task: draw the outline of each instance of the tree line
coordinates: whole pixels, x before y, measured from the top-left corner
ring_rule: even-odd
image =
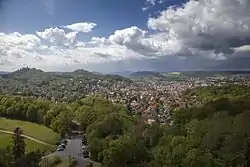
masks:
[[[45,99],[40,98],[28,97],[17,96],[5,95],[0,95],[0,116],[12,119],[22,120],[27,121],[34,122],[39,124],[43,124],[49,127],[60,134],[63,138],[67,133],[69,133],[72,127],[72,122],[74,115],[74,114],[71,110],[67,105],[67,104],[60,103],[56,103]]]

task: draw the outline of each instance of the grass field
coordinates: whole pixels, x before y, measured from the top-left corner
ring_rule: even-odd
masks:
[[[25,139],[26,147],[26,152],[28,152],[35,151],[39,149],[40,151],[44,151],[48,153],[51,151],[52,151],[56,148],[55,147],[47,145],[45,145],[35,142],[31,140]],[[10,146],[11,137],[13,137],[9,134],[1,133],[0,131],[0,148],[6,148],[9,144]]]
[[[0,129],[5,130],[12,131],[17,127],[21,127],[23,131],[24,134],[26,135],[34,138],[45,142],[50,144],[55,145],[59,140],[59,135],[52,130],[47,127],[46,126],[24,121],[14,120],[3,118],[0,117]]]

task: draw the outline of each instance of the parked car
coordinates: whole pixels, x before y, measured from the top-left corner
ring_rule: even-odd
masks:
[[[66,146],[64,143],[59,145],[64,148],[65,150]]]
[[[87,145],[87,139],[85,135],[83,135],[82,139],[82,143],[83,145]]]
[[[81,151],[87,150],[87,146],[83,145],[81,149],[83,150]]]
[[[85,158],[89,158],[89,151],[87,150],[83,150],[82,153],[83,157]]]
[[[57,149],[57,151],[63,151],[65,148],[62,147],[64,146],[59,145]]]
[[[63,144],[67,145],[68,143],[69,142],[65,139],[64,138],[61,142],[61,144]]]

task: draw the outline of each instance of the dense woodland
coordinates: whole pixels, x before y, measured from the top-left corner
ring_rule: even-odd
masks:
[[[72,120],[77,120],[81,124],[80,129],[86,132],[87,139],[92,160],[99,162],[105,167],[181,167],[185,166],[194,167],[206,166],[213,167],[234,167],[239,166],[246,167],[250,166],[250,104],[250,97],[244,95],[249,93],[249,88],[232,86],[234,87],[220,88],[213,87],[205,88],[201,88],[202,96],[206,97],[204,92],[210,92],[209,96],[219,97],[214,100],[207,100],[205,104],[178,110],[173,113],[171,123],[164,125],[154,123],[150,125],[145,123],[139,116],[129,114],[126,108],[120,105],[113,104],[100,96],[92,96],[69,103],[56,103],[45,99],[28,97],[2,95],[0,98],[0,114],[4,117],[16,119],[26,120],[43,124],[58,132],[63,136],[70,132],[74,126],[72,124]],[[0,157],[1,164],[5,157]],[[226,92],[229,88],[230,92]]]
[[[249,97],[250,95],[250,87],[245,85],[234,85],[228,84],[230,85],[222,86],[217,86],[199,87],[191,89],[188,89],[183,95],[189,105],[187,106],[192,106],[198,104],[204,104],[210,101],[213,101],[222,98],[227,98],[231,99]]]
[[[116,113],[110,114],[100,121],[94,121],[87,129],[87,134],[93,160],[102,162],[104,167],[129,166],[143,166],[153,167],[190,166],[194,167],[207,166],[249,166],[250,146],[250,131],[248,127],[250,114],[250,99],[240,99],[230,100],[225,98],[211,102],[202,107],[184,109],[174,112],[172,120],[174,124],[162,126],[158,124],[147,125],[140,121],[140,119],[132,118],[126,115]]]

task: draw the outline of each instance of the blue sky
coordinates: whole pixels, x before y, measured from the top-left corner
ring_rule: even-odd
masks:
[[[5,0],[4,6],[2,9],[0,17],[1,24],[0,31],[9,32],[17,31],[24,33],[32,33],[38,30],[42,30],[49,27],[55,27],[80,22],[93,22],[99,24],[95,31],[93,31],[91,35],[96,36],[108,36],[116,30],[126,28],[132,26],[137,26],[143,28],[147,28],[147,20],[150,15],[154,15],[168,6],[176,4],[180,4],[183,0],[168,0],[165,2],[154,6],[143,12],[142,8],[146,6],[145,0],[14,0],[7,2],[9,0]]]
[[[95,71],[104,72],[131,70],[152,70],[156,71],[206,69],[249,69],[250,61],[248,57],[250,53],[250,16],[249,12],[250,0],[182,0],[0,0],[0,70],[12,71],[25,66],[35,67],[48,71],[70,71],[82,68]]]

